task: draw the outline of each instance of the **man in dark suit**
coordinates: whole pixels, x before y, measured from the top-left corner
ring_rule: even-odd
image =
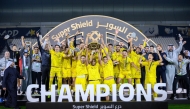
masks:
[[[14,43],[11,48],[9,45],[7,40],[6,42],[6,45],[7,49],[10,53],[10,58],[12,58],[15,64],[17,70],[20,74],[19,60],[20,56],[20,52],[19,52],[17,47]],[[20,83],[21,85],[20,79],[17,79],[17,81],[18,93],[20,93]]]
[[[5,103],[5,107],[17,109],[19,109],[18,105],[17,104],[17,86],[16,88],[17,84],[17,78],[22,79],[24,79],[24,77],[20,75],[21,74],[17,71],[18,70],[14,68],[15,65],[13,61],[10,60],[6,65],[5,72],[4,71],[3,86],[2,84],[3,90],[7,90],[8,91],[8,95],[7,100]]]

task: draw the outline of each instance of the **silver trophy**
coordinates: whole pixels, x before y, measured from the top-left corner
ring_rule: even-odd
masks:
[[[25,41],[26,46],[30,46],[31,44],[31,42],[29,41]]]
[[[5,35],[4,39],[8,39],[10,36],[11,35]]]
[[[179,38],[182,38],[181,34],[178,34]]]
[[[136,38],[136,33],[134,32],[132,32],[130,36],[132,38]]]

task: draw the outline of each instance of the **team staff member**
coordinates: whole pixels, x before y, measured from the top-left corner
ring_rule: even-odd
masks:
[[[103,83],[108,85],[110,89],[111,92],[112,88],[112,85],[115,84],[114,77],[113,67],[113,63],[107,51],[103,48],[105,48],[102,44],[101,48],[105,51],[103,52],[107,55],[103,57],[103,62],[101,61],[100,63],[102,67],[104,82]],[[109,101],[109,96],[107,96],[106,99],[106,101]],[[99,59],[100,61],[100,56]]]
[[[25,77],[21,76],[19,72],[18,73],[17,69],[14,68],[15,65],[13,61],[8,61],[7,65],[6,63],[6,67],[5,74],[3,80],[3,90],[7,90],[8,91],[8,95],[7,100],[5,104],[5,107],[17,109],[19,109],[18,105],[17,104],[17,86],[16,88],[17,84],[17,78],[21,79],[25,79]]]
[[[5,72],[6,64],[7,64],[9,60],[13,60],[10,58],[10,54],[9,51],[6,51],[3,58],[0,59],[0,71],[1,69],[0,74],[0,78],[1,82],[0,80],[1,86],[3,84],[4,70]],[[1,95],[0,99],[2,99],[3,101],[4,97],[6,98],[8,94],[8,92],[4,90],[3,89],[2,87],[1,90]]]
[[[174,80],[175,72],[175,65],[173,65],[173,64],[168,62],[167,66],[166,64],[166,69],[165,74],[166,72],[167,91],[172,91],[173,87],[172,89],[173,84],[172,86]],[[182,44],[183,39],[184,38],[180,37],[179,47],[176,49],[173,48],[175,47],[171,44],[168,45],[168,50],[164,52],[168,55],[166,56],[172,59],[177,59],[179,54],[180,54],[181,50],[182,50],[183,46],[186,42],[185,40]]]
[[[25,90],[26,91],[28,86],[31,84],[32,84],[32,80],[31,67],[31,59],[30,55],[32,54],[32,50],[30,48],[30,53],[31,53],[29,56],[29,51],[25,49],[24,51],[24,55],[20,58],[22,58],[22,64],[23,62],[22,67],[23,70],[22,71],[22,76],[26,77],[25,78],[25,80],[22,80],[21,89],[22,94],[25,94]]]
[[[38,47],[34,47],[34,53],[32,57],[32,84],[36,84],[36,79],[39,86],[38,90],[37,88],[37,93],[40,94],[42,93],[40,93],[41,89],[41,63],[42,59],[41,61],[41,56],[39,52],[39,48]],[[35,89],[33,87],[32,92],[33,95],[35,90]]]
[[[6,41],[6,45],[7,49],[10,53],[10,58],[12,58],[15,63],[16,68],[18,72],[20,72],[19,61],[20,55],[20,51],[19,53],[17,46],[15,44],[12,46],[12,50],[10,47],[8,43],[8,41]],[[20,93],[20,86],[21,84],[20,79],[17,79],[17,81],[18,93]]]
[[[176,69],[173,85],[173,93],[171,97],[169,98],[173,100],[176,99],[176,88],[177,82],[181,79],[185,81],[185,84],[187,88],[187,93],[186,91],[187,97],[187,99],[190,100],[189,89],[189,83],[190,85],[189,80],[189,78],[187,74],[186,68],[188,63],[190,63],[190,60],[188,59],[183,59],[183,57],[180,53],[178,56],[178,59],[172,59],[165,56],[167,55],[164,55],[164,57],[168,62],[173,63],[174,63]]]
[[[163,45],[159,44],[157,46],[157,50],[158,50],[162,58],[163,62],[159,64],[161,65],[157,66],[157,70],[156,68],[157,72],[156,70],[157,76],[157,83],[160,83],[160,76],[162,80],[162,83],[166,83],[166,75],[165,70],[166,72],[166,66],[167,62],[164,58],[163,56],[167,54],[164,52],[163,53],[162,46]],[[163,90],[166,90],[166,87],[162,87]]]
[[[159,61],[154,61],[153,58],[154,58],[152,53],[149,53],[148,58],[148,60],[144,62],[142,62],[142,58],[141,56],[140,63],[141,64],[144,66],[145,66],[146,73],[145,84],[145,89],[147,89],[147,84],[151,84],[152,91],[154,91],[154,86],[156,83],[156,69],[159,64],[160,66],[161,61],[162,63],[162,58],[158,50],[157,49],[157,53],[159,57]],[[152,94],[155,96],[153,97],[157,97],[157,94],[156,93]]]
[[[42,79],[42,84],[45,84],[46,88],[46,91],[50,90],[49,89],[49,80],[50,76],[49,78],[50,73],[51,61],[51,56],[49,50],[49,45],[48,40],[49,42],[49,37],[45,39],[44,46],[44,48],[42,47],[40,42],[39,33],[35,34],[37,35],[37,40],[39,48],[41,55],[41,59],[43,60],[41,64],[42,66],[41,65]]]

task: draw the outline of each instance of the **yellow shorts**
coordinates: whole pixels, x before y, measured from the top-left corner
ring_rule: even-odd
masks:
[[[104,79],[102,78],[99,80],[102,85],[104,83]]]
[[[50,73],[50,77],[55,77],[55,76],[59,77],[63,77],[62,76],[61,68],[53,67],[51,67]]]
[[[114,77],[117,78],[119,77],[119,73],[114,73]]]
[[[107,84],[109,87],[110,91],[112,91],[112,85],[115,84],[115,80],[114,79],[110,79],[108,80],[104,80],[104,84]]]
[[[90,84],[94,85],[94,93],[96,96],[96,86],[101,83],[100,82],[99,80],[95,80],[93,81],[89,81],[89,85]]]
[[[62,70],[63,74],[63,78],[71,77],[71,69],[69,68],[63,68]]]
[[[131,71],[120,71],[119,78],[124,79],[122,78],[131,79],[132,77]]]
[[[117,67],[115,68],[114,66],[114,77],[117,78],[118,78],[120,72],[118,68]]]
[[[141,72],[137,70],[134,68],[132,68],[131,72],[132,78],[141,78]]]
[[[156,78],[145,78],[145,89],[147,89],[147,84],[151,84],[151,88],[154,88],[154,86],[157,82],[156,83]]]
[[[76,77],[76,68],[72,68],[71,70],[72,74],[71,73],[72,77]]]
[[[82,85],[83,90],[86,91],[86,87],[87,83],[86,78],[79,78],[77,77],[75,81],[75,85]]]

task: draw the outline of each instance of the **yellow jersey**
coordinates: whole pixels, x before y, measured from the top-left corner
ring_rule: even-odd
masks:
[[[99,53],[95,52],[92,57],[92,59],[96,59],[96,62],[98,62],[98,54]],[[91,53],[90,51],[88,54],[88,59],[90,59]]]
[[[76,66],[76,72],[77,74],[75,75],[79,76],[83,75],[88,74],[87,69],[86,63],[84,64],[82,64],[80,60],[78,60]]]
[[[119,60],[122,56],[123,55],[119,52],[114,52],[112,55],[112,60],[114,61],[118,61],[119,62]],[[119,73],[120,69],[119,71],[120,67],[119,69],[119,64],[118,65],[114,65],[114,73]]]
[[[120,71],[131,71],[131,66],[132,60],[128,57],[126,57],[126,58],[120,57],[119,61]]]
[[[101,78],[103,78],[104,77],[103,72],[103,67],[101,66],[99,66],[99,70]]]
[[[50,50],[51,58],[51,66],[54,67],[62,67],[62,60],[65,55],[66,54],[64,54],[61,52],[55,52],[54,50]]]
[[[120,50],[121,52],[126,49],[122,47]]]
[[[125,50],[125,48],[121,47],[119,52],[122,53],[123,50]],[[116,46],[114,46],[114,50],[116,51]]]
[[[139,62],[141,55],[139,55],[133,51],[132,51],[130,55],[132,61],[136,66],[140,68],[140,63]],[[133,66],[133,68],[134,68],[134,67]]]
[[[102,68],[104,79],[111,76],[114,77],[113,68],[113,64],[112,60],[108,60],[108,63],[106,63],[102,62]]]
[[[76,68],[77,62],[78,61],[72,58],[72,68]]]
[[[70,41],[69,46],[70,49],[75,49],[73,41]]]
[[[63,58],[62,64],[63,68],[69,69],[70,67],[71,69],[71,58]],[[65,54],[64,53],[64,55],[65,55]]]
[[[156,69],[157,67],[160,63],[160,61],[155,61],[151,62],[148,61],[140,63],[144,66],[145,66],[146,76],[146,78],[156,78]]]
[[[98,63],[94,66],[93,66],[90,64],[87,66],[88,72],[89,77],[88,80],[99,80],[100,78],[99,68],[99,64]]]
[[[112,58],[115,62],[115,60],[118,61],[119,61],[120,57],[122,56],[121,52],[113,52],[112,54]]]
[[[107,55],[106,54],[102,48],[103,57]],[[104,47],[105,50],[108,54],[108,48],[106,47]]]
[[[82,57],[82,55],[86,56],[86,50],[83,50],[81,54]],[[76,55],[78,56],[81,50],[78,52],[77,53]]]

